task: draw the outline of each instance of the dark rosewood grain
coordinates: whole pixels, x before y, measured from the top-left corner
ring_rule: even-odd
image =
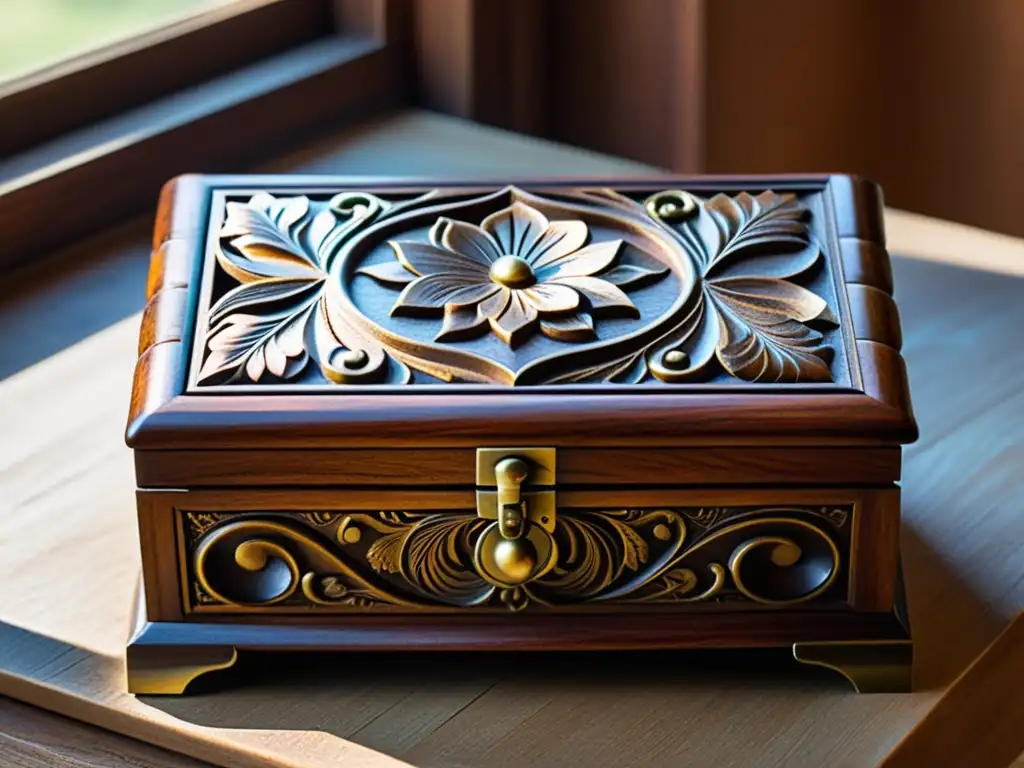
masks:
[[[561,486],[606,485],[640,485],[657,476],[662,482],[687,485],[730,484],[744,485],[805,483],[810,475],[818,485],[883,484],[900,480],[901,450],[895,446],[869,448],[772,446],[690,447],[686,448],[656,447],[641,454],[628,448],[581,448],[560,450],[558,457],[558,475]],[[396,448],[331,450],[294,449],[281,451],[267,449],[181,450],[136,451],[137,482],[141,488],[302,485],[377,486],[394,483],[416,486],[471,485],[475,483],[475,448],[417,449]]]

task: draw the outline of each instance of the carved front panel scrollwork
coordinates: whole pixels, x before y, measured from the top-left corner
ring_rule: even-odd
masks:
[[[416,195],[349,191],[331,195],[226,195],[213,226],[191,381],[193,388],[233,385],[275,385],[267,391],[286,391],[291,386],[439,384],[449,382],[523,386],[560,384],[821,383],[848,382],[832,263],[825,249],[818,197],[769,191],[701,196],[681,190],[628,194],[601,188],[536,192],[508,186],[492,190],[433,189]]]
[[[805,603],[833,606],[845,600],[853,505],[820,506],[720,507],[605,510],[559,509],[552,532],[531,526],[532,550],[546,562],[527,580],[512,586],[493,581],[478,544],[493,523],[470,512],[321,512],[179,513],[185,541],[186,602],[193,611],[308,610],[334,612],[373,610],[397,611],[679,609],[729,600],[763,608]]]

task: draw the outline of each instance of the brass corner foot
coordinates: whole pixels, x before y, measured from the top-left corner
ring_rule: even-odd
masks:
[[[801,663],[828,668],[840,673],[850,681],[858,693],[904,693],[912,691],[913,642],[908,640],[876,640],[854,641],[810,642],[794,643],[793,648],[793,657]]]
[[[206,673],[231,667],[236,662],[238,654],[234,646],[178,646],[135,643],[127,648],[126,660],[128,691],[133,694],[164,694],[173,695],[182,694],[191,682]]]

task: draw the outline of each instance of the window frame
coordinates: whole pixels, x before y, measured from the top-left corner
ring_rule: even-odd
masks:
[[[407,0],[240,0],[13,80],[0,88],[0,210],[0,274],[25,264],[39,255],[153,207],[162,181],[184,171],[216,171],[260,161],[262,153],[288,139],[303,138],[341,118],[402,103],[403,87],[399,69],[403,46],[398,45],[409,8]],[[142,131],[116,127],[135,110],[151,110],[138,116]],[[183,91],[189,93],[188,110],[180,108]],[[203,102],[203,92],[218,93]]]

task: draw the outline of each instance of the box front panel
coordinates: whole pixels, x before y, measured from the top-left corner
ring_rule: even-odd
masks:
[[[498,519],[482,515],[473,491],[383,491],[344,489],[209,490],[186,492],[143,491],[140,518],[142,532],[158,528],[174,533],[144,547],[145,578],[160,583],[166,609],[173,591],[179,601],[165,618],[152,613],[162,608],[150,604],[150,618],[198,620],[286,613],[290,621],[321,620],[326,616],[388,612],[456,614],[538,612],[793,611],[890,610],[898,556],[898,488],[883,489],[649,489],[558,492],[550,510],[530,519],[518,539],[502,536]]]

